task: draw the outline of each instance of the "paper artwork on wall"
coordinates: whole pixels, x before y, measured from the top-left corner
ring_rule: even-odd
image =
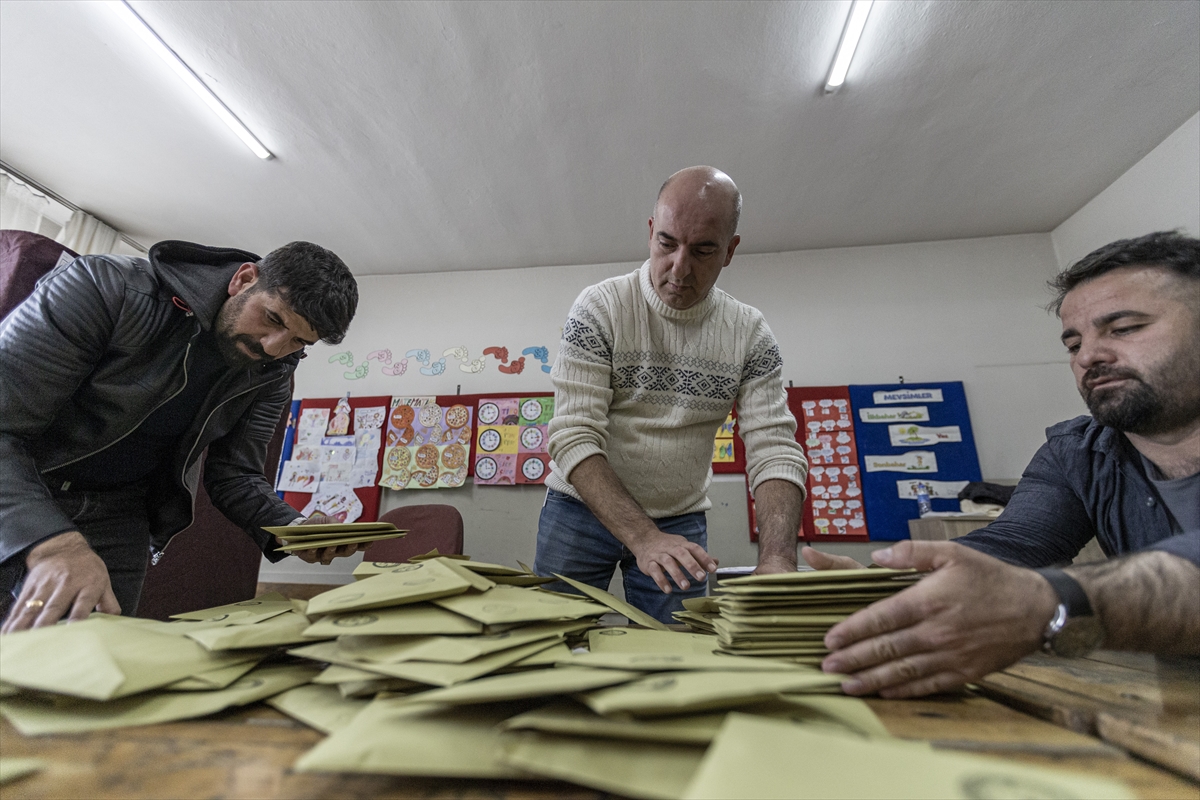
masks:
[[[476,439],[475,483],[481,485],[502,485],[543,484],[549,469],[548,438],[548,425],[554,410],[553,397],[528,398],[498,397],[481,399],[478,405],[478,424]]]
[[[378,485],[395,490],[412,489],[453,488],[465,483],[471,435],[472,409],[462,404],[440,407],[431,396],[412,398],[395,398],[388,419],[383,472]]]
[[[280,491],[312,492],[319,486],[321,465],[318,460],[306,460],[302,461],[290,460],[285,463],[275,490]]]
[[[713,463],[731,463],[735,462],[734,431],[735,420],[731,411],[724,423],[718,429],[714,440]]]
[[[341,436],[346,434],[349,429],[351,417],[351,411],[348,397],[342,397],[336,404],[330,419],[326,432],[326,436]]]
[[[915,403],[938,403],[943,402],[943,394],[941,388],[925,389],[918,388],[912,389],[907,388],[901,389],[877,391],[872,393],[874,404]]]
[[[889,437],[892,446],[901,447],[934,444],[945,442],[962,442],[961,428],[957,425],[936,427],[927,427],[915,425],[900,424],[888,426]]]
[[[827,537],[838,537],[852,541],[865,539],[867,531],[861,476],[859,472],[857,444],[854,432],[848,386],[804,387],[787,389],[789,408],[796,414],[798,422],[797,438],[803,446],[809,463],[808,489],[802,526],[806,537],[818,542]]]
[[[320,445],[320,441],[324,436],[331,410],[327,408],[312,408],[302,410],[297,427],[296,445]]]
[[[354,429],[356,433],[361,433],[367,430],[377,430],[381,429],[388,414],[388,409],[383,406],[370,407],[355,409],[354,414]]]
[[[937,460],[935,453],[931,451],[911,451],[903,453],[890,455],[868,455],[864,456],[866,472],[873,472],[889,471],[894,472],[926,472],[933,473],[938,471]]]
[[[333,518],[339,522],[347,523],[356,521],[361,515],[363,511],[363,505],[351,488],[346,483],[332,484],[323,482],[301,513],[308,516],[319,513]]]

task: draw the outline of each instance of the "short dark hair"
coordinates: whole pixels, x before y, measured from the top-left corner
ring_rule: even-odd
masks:
[[[1115,241],[1090,253],[1061,272],[1048,282],[1049,287],[1057,294],[1048,307],[1057,315],[1061,315],[1061,306],[1067,293],[1080,284],[1121,267],[1143,266],[1160,267],[1168,270],[1180,277],[1200,280],[1200,239],[1189,237],[1178,231],[1158,231],[1141,237]]]
[[[317,333],[321,341],[335,345],[342,341],[355,313],[358,300],[357,284],[349,269],[341,259],[331,251],[310,242],[296,241],[275,249],[262,258],[257,264],[261,290],[274,291],[286,301],[293,311],[305,319]]]

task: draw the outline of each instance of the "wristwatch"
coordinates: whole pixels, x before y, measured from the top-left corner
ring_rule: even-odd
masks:
[[[1043,634],[1042,651],[1064,657],[1081,657],[1097,648],[1103,640],[1103,628],[1101,622],[1094,614],[1086,593],[1077,581],[1062,570],[1049,568],[1034,570],[1048,581],[1058,596],[1059,603]]]

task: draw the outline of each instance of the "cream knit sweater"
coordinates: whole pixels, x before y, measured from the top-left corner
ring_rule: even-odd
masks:
[[[546,482],[550,488],[580,498],[567,479],[581,460],[602,453],[629,492],[652,519],[707,510],[714,436],[736,401],[740,434],[746,446],[748,475],[752,489],[768,479],[784,479],[804,488],[808,464],[795,438],[796,422],[786,406],[778,345],[760,312],[715,287],[698,305],[680,312],[664,304],[651,286],[648,260],[638,271],[586,288],[575,302],[566,321],[559,353],[551,373],[556,399],[555,415],[549,425],[551,470]]]

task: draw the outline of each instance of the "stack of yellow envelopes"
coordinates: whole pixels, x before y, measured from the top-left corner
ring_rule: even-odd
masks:
[[[398,529],[389,522],[378,522],[338,523],[284,526],[266,526],[262,529],[286,542],[277,549],[283,552],[290,552],[380,541],[406,536],[407,531]]]
[[[722,653],[787,659],[805,664],[818,664],[828,652],[824,645],[824,638],[829,629],[852,614],[913,584],[920,577],[914,570],[867,569],[816,571],[747,576],[723,581],[717,587],[718,594],[682,618],[689,624],[701,629],[709,625],[715,633]],[[717,610],[716,616],[701,609],[713,607]]]

